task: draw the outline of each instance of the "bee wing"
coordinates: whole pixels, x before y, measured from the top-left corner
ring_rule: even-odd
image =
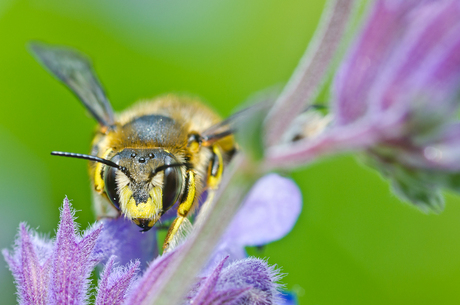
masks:
[[[201,133],[201,139],[204,146],[208,146],[213,144],[215,142],[238,131],[240,127],[245,126],[245,122],[250,119],[258,112],[262,111],[266,111],[271,105],[271,103],[265,102],[260,102],[237,112],[226,119],[212,126]]]
[[[40,43],[33,43],[29,45],[31,51],[38,61],[42,64],[53,74],[73,91],[79,98],[96,120],[101,124],[105,126],[112,126],[114,123],[114,116],[112,108],[107,98],[103,89],[94,72],[90,61],[86,56],[75,50],[68,48],[56,46],[52,46]]]

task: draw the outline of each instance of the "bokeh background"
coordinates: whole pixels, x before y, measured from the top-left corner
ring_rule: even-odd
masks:
[[[95,124],[74,96],[43,69],[26,50],[27,41],[36,40],[76,47],[90,56],[116,110],[122,110],[137,100],[171,92],[186,93],[198,96],[213,107],[224,117],[253,94],[270,87],[283,85],[289,78],[311,37],[323,7],[323,1],[285,0],[220,0],[151,0],[147,1],[99,0],[62,1],[58,0],[0,0],[0,248],[10,247],[20,221],[25,221],[33,228],[53,236],[58,220],[58,208],[66,194],[72,200],[82,227],[94,221],[85,162],[53,157],[48,154],[53,150],[87,153]],[[248,249],[249,253],[263,257],[282,268],[286,287],[297,295],[299,304],[458,304],[460,300],[460,197],[447,193],[447,207],[441,215],[426,215],[397,199],[389,190],[388,184],[374,171],[363,166],[352,156],[339,156],[326,159],[295,172],[292,176],[301,188],[304,199],[303,211],[295,228],[286,238],[268,245],[262,250]],[[13,280],[4,263],[0,263],[0,278],[1,304],[15,304]]]

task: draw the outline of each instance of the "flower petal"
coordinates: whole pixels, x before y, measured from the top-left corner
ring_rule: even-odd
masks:
[[[193,299],[190,302],[191,304],[198,305],[212,304],[212,302],[215,298],[212,293],[217,283],[218,278],[222,270],[224,264],[228,257],[222,259],[220,263],[215,267],[213,271],[206,279],[206,280],[201,283],[200,289]]]
[[[203,273],[207,273],[224,258],[228,256],[227,264],[237,260],[246,258],[245,246],[259,246],[272,242],[281,238],[291,231],[300,214],[302,203],[301,193],[295,182],[287,178],[282,177],[276,174],[268,174],[257,181],[242,204],[220,241],[206,266]]]
[[[334,87],[338,102],[334,104],[337,125],[347,125],[366,115],[376,114],[382,116],[382,112],[395,104],[402,110],[401,104],[414,104],[414,98],[426,97],[433,106],[433,110],[440,109],[444,111],[453,109],[449,104],[456,93],[460,77],[460,17],[460,4],[456,1],[399,1],[379,0],[375,4],[361,35],[339,71],[335,80]],[[428,111],[422,107],[416,111]]]
[[[156,285],[158,280],[162,275],[169,263],[174,257],[181,248],[181,246],[178,246],[171,251],[155,259],[148,267],[141,278],[135,282],[130,290],[126,300],[125,304],[135,305],[140,304],[149,303],[150,298],[156,293]]]
[[[402,17],[400,35],[395,35],[397,44],[390,48],[391,56],[386,61],[382,61],[382,68],[376,81],[370,88],[370,103],[378,104],[376,111],[385,110],[395,104],[414,104],[409,110],[421,112],[441,110],[448,115],[453,105],[449,105],[458,90],[456,87],[460,80],[460,36],[460,4],[456,1],[420,1],[418,6],[414,4]],[[413,99],[427,99],[427,106],[432,105],[436,107],[414,109],[414,106],[421,107],[420,102]]]
[[[47,304],[48,286],[49,285],[51,244],[49,241],[40,239],[36,234],[30,232],[24,223],[20,224],[19,236],[12,254],[3,249],[3,254],[15,279],[18,291],[18,304]]]
[[[93,250],[101,228],[92,228],[84,233],[82,238],[77,234],[76,226],[73,220],[73,212],[66,197],[61,212],[61,219],[55,243],[41,239],[34,233],[30,234],[24,223],[20,227],[20,233],[14,250],[14,254],[10,255],[7,251],[3,252],[7,261],[10,265],[18,288],[19,300],[21,304],[83,304],[88,298],[89,276],[94,267],[101,258],[101,253],[95,252]]]
[[[83,234],[83,238],[77,235],[76,226],[73,219],[74,212],[71,209],[69,201],[65,198],[61,214],[61,220],[58,228],[52,262],[48,301],[49,304],[81,304],[85,303],[88,297],[89,281],[89,277],[93,269],[101,258],[100,253],[94,253],[94,250],[98,236],[102,230],[101,226],[89,230]]]
[[[249,246],[254,246],[263,245],[281,238],[291,231],[300,214],[302,203],[301,193],[295,182],[287,178],[282,177],[276,174],[268,174],[257,181],[232,221],[222,239],[238,245]]]
[[[115,219],[103,219],[99,222],[103,224],[103,229],[97,244],[97,248],[102,252],[106,252],[110,255],[116,255],[116,262],[120,265],[127,265],[130,261],[139,260],[141,270],[146,269],[148,263],[158,256],[158,250],[155,227],[147,232],[141,232],[138,226],[128,219],[122,217]]]
[[[99,284],[95,305],[114,305],[123,304],[124,301],[134,279],[135,274],[138,269],[140,263],[138,261],[130,263],[126,268],[114,267],[116,259],[115,256],[111,256],[106,265]]]
[[[368,93],[369,89],[377,77],[379,72],[389,55],[392,46],[394,46],[402,28],[402,21],[401,17],[406,11],[400,9],[399,4],[394,6],[387,6],[385,1],[377,1],[374,6],[372,11],[369,16],[368,21],[360,37],[338,72],[335,80],[334,87],[338,100],[334,105],[335,120],[338,125],[345,125],[355,121],[359,118],[365,115],[368,110]],[[357,100],[357,94],[360,94]]]

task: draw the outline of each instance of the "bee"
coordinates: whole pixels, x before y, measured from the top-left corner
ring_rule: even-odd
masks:
[[[209,204],[213,198],[209,194],[218,188],[225,167],[236,151],[236,146],[228,120],[223,122],[218,115],[198,100],[174,95],[168,95],[136,104],[120,114],[115,114],[94,72],[90,61],[86,56],[73,49],[36,43],[30,45],[33,54],[51,73],[66,85],[75,94],[98,123],[90,155],[66,152],[52,152],[53,155],[90,160],[89,173],[91,178],[94,206],[98,219],[105,217],[113,218],[123,216],[131,220],[144,231],[150,230],[168,210],[177,204],[177,214],[168,231],[164,244],[165,250],[173,243],[182,227],[188,222],[187,217],[196,209],[200,197],[207,191],[209,197],[203,205]]]

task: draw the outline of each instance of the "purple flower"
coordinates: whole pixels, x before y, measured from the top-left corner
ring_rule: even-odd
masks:
[[[18,288],[18,299],[20,304],[84,304],[89,296],[89,277],[93,269],[100,260],[103,254],[95,250],[96,241],[102,230],[101,226],[92,227],[80,236],[76,231],[76,226],[73,219],[73,213],[66,197],[61,213],[61,221],[54,241],[41,238],[35,233],[30,232],[25,224],[21,224],[19,234],[13,253],[3,250],[3,254],[11,269]]]
[[[193,296],[189,296],[187,304],[196,304],[200,305],[233,303],[234,304],[255,304],[259,305],[266,304],[278,304],[282,301],[277,282],[280,278],[279,271],[274,268],[269,266],[265,261],[254,258],[236,261],[224,269],[222,269],[227,258],[224,258],[207,277],[200,281],[191,293]]]
[[[92,290],[89,277],[96,264],[106,261],[105,266],[100,278],[95,299],[95,304],[147,304],[156,291],[156,287],[164,278],[168,266],[182,250],[182,244],[163,255],[155,258],[147,268],[146,263],[151,261],[157,254],[155,234],[145,234],[133,229],[130,224],[120,219],[104,220],[79,235],[70,204],[66,197],[61,212],[61,219],[55,240],[41,238],[21,224],[18,238],[12,252],[3,249],[3,254],[15,278],[18,290],[18,299],[20,304],[86,304]],[[204,269],[185,300],[185,304],[272,304],[281,300],[278,282],[280,278],[278,270],[259,259],[245,257],[244,246],[264,244],[282,237],[290,231],[300,212],[300,192],[292,181],[275,175],[269,175],[260,180],[250,194],[222,240],[221,245],[210,260],[209,268]],[[138,275],[140,270],[144,270],[143,275]],[[230,257],[234,253],[239,253]]]
[[[19,304],[46,304],[48,299],[48,284],[50,279],[52,243],[41,239],[36,234],[30,233],[26,225],[22,223],[19,229],[19,237],[16,241],[13,254],[3,249],[3,254],[15,279],[16,284],[18,288],[18,300]]]
[[[231,289],[220,291],[215,291],[217,284],[222,273],[223,266],[227,258],[224,258],[214,269],[211,274],[201,280],[191,292],[191,296],[187,297],[187,303],[192,304],[200,304],[200,305],[216,303],[218,302],[223,303],[233,300],[237,301],[246,291],[250,289],[249,287],[237,288],[232,287]]]
[[[460,84],[460,2],[453,0],[429,0],[425,1],[405,0],[378,0],[374,4],[361,31],[337,73],[334,80],[332,105],[333,123],[323,134],[311,140],[302,141],[290,147],[272,149],[269,160],[278,166],[293,165],[310,161],[319,156],[344,151],[363,151],[366,161],[376,167],[391,180],[393,188],[401,197],[414,203],[424,210],[439,211],[444,206],[439,187],[448,187],[460,191],[460,123],[457,118]]]
[[[132,222],[124,217],[120,217],[115,219],[102,219],[99,223],[104,226],[96,246],[99,250],[107,254],[105,259],[108,259],[109,255],[113,255],[113,261],[122,266],[127,264],[132,261],[138,260],[140,264],[139,267],[142,271],[146,268],[148,263],[158,256],[158,250],[156,234],[156,227],[147,232],[139,233],[139,227]]]

